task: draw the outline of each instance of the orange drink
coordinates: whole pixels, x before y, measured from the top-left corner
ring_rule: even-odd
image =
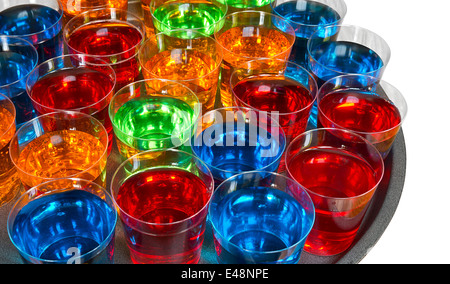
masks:
[[[216,26],[215,37],[217,41],[223,49],[223,57],[221,73],[221,84],[220,89],[222,106],[227,107],[232,105],[232,100],[230,86],[230,78],[235,69],[241,67],[246,62],[262,58],[270,58],[287,60],[289,56],[295,40],[295,32],[288,22],[277,16],[265,12],[249,11],[232,13],[225,18]]]
[[[58,178],[75,177],[95,182],[101,185],[105,186],[105,172],[107,155],[108,137],[106,130],[98,120],[88,115],[76,112],[58,112],[41,116],[24,125],[16,134],[12,140],[10,148],[12,160],[18,169],[19,177],[26,188],[36,186],[44,182]]]
[[[16,128],[15,125],[15,118],[16,112],[13,103],[6,97],[0,94],[0,170],[0,206],[2,206],[13,198],[19,190],[20,186],[20,181],[13,163],[11,161],[9,154],[9,144],[15,133]]]

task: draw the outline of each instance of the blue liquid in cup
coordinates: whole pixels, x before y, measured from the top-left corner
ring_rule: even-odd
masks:
[[[96,254],[91,258],[82,260],[83,262],[94,263],[113,263],[114,236],[113,232],[116,222],[116,214],[113,208],[96,195],[82,190],[72,190],[41,197],[32,201],[22,208],[16,217],[12,226],[11,239],[19,250],[34,258],[38,258],[61,263],[67,262],[75,255],[83,255],[95,249],[101,244],[107,243],[106,247],[100,254]],[[22,255],[24,261],[29,262],[26,256]]]
[[[278,263],[293,264],[299,261],[305,241],[315,217],[307,214],[306,210],[290,195],[280,190],[263,187],[250,187],[244,189],[240,189],[230,193],[220,200],[213,198],[210,209],[209,217],[214,228],[214,240],[219,264],[245,264],[256,263],[273,264]],[[290,254],[285,250],[290,247]]]
[[[335,24],[342,20],[340,15],[332,8],[324,4],[318,2],[297,0],[283,3],[273,8],[274,12],[287,20],[289,20],[295,31],[296,38],[289,60],[305,68],[308,68],[308,59],[307,44],[308,40],[312,35],[315,32],[320,28]]]
[[[225,180],[236,174],[249,171],[260,170],[271,172],[276,172],[279,166],[280,160],[285,148],[285,137],[281,135],[273,135],[261,127],[251,126],[246,123],[243,128],[235,123],[225,123],[216,125],[206,129],[197,137],[193,140],[192,151],[196,155],[207,164],[214,178],[216,187]]]
[[[0,92],[9,97],[14,104],[16,111],[16,126],[19,127],[36,116],[36,114],[31,101],[26,92],[26,83],[27,75],[33,70],[37,63],[36,52],[31,45],[24,46],[21,40],[20,42],[12,42],[4,50],[0,45]]]
[[[64,47],[62,31],[62,11],[58,11],[46,6],[35,4],[28,4],[26,5],[20,5],[9,8],[0,12],[0,34],[14,36],[18,36],[28,41],[34,45],[39,55],[39,64],[49,59],[59,56],[63,54]]]
[[[310,70],[315,76],[319,88],[327,81],[337,76],[348,74],[366,74],[377,78],[381,77],[384,64],[382,58],[375,52],[369,48],[359,44],[351,42],[337,41],[339,42],[329,41],[316,46],[311,49],[311,56],[316,60],[310,60],[309,65]],[[318,110],[316,101],[312,109],[309,124],[316,128],[317,125],[317,116]]]

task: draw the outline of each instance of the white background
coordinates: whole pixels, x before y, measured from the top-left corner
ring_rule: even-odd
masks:
[[[345,0],[348,10],[343,24],[362,26],[382,36],[388,43],[392,52],[391,59],[383,76],[384,80],[397,87],[407,100],[409,110],[403,126],[407,150],[407,169],[404,190],[397,210],[390,224],[377,244],[361,262],[363,264],[424,264],[450,263],[450,146],[450,2],[446,0]]]

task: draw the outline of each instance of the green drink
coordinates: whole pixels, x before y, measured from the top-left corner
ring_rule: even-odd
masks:
[[[150,9],[152,12],[154,25],[156,30],[170,35],[170,31],[178,29],[195,30],[209,36],[214,33],[215,26],[225,15],[227,11],[227,5],[218,1],[207,1],[184,2],[178,1],[154,1]],[[185,31],[187,32],[181,35],[182,38],[190,38],[189,31]]]
[[[238,8],[252,8],[263,7],[272,3],[275,0],[226,0],[227,4],[231,7]]]
[[[131,100],[122,105],[117,111],[113,119],[113,123],[120,153],[126,157],[130,157],[139,152],[149,150],[171,148],[179,146],[189,138],[191,134],[191,127],[198,115],[190,105],[184,101],[176,98],[159,96],[148,96],[144,97],[138,97]]]

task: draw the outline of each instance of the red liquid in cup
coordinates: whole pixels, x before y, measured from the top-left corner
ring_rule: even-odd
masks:
[[[292,177],[308,190],[315,206],[316,216],[314,227],[310,233],[305,245],[305,250],[315,254],[332,255],[342,252],[351,245],[359,227],[373,193],[372,189],[377,185],[376,172],[367,162],[354,154],[339,149],[328,147],[315,147],[301,151],[289,160],[288,168]],[[354,197],[353,199],[341,199]]]
[[[128,178],[119,189],[116,200],[122,211],[140,221],[129,219],[125,223],[128,245],[130,249],[132,261],[136,263],[185,263],[189,264],[198,263],[200,256],[204,235],[206,216],[206,206],[212,193],[198,176],[184,170],[165,168],[167,169],[157,169],[140,172]],[[192,220],[185,220],[192,217]],[[142,224],[144,222],[152,224]]]
[[[108,150],[112,149],[113,129],[108,113],[108,105],[113,93],[114,80],[106,74],[96,70],[84,67],[75,68],[61,69],[51,73],[39,79],[31,89],[30,96],[33,100],[33,105],[35,109],[40,115],[52,112],[56,109],[59,110],[75,110],[80,109],[82,113],[90,114],[104,125],[108,133],[110,144],[109,142]]]
[[[387,100],[379,96],[372,93],[351,91],[338,91],[326,95],[319,101],[319,125],[326,128],[329,128],[338,126],[353,131],[362,132],[362,136],[367,139],[384,155],[390,148],[400,127],[401,119],[401,115],[397,107]]]
[[[84,25],[77,29],[69,36],[68,41],[69,50],[73,53],[84,53],[84,54],[101,56],[100,58],[108,62],[114,69],[116,73],[117,89],[135,81],[139,74],[140,68],[136,57],[138,45],[143,39],[143,34],[134,26],[125,22],[111,21],[113,22],[96,22]]]
[[[296,81],[286,77],[266,76],[256,76],[247,78],[238,83],[233,89],[234,94],[237,98],[235,100],[239,106],[245,106],[242,102],[249,106],[261,111],[272,112],[279,112],[279,122],[289,140],[289,138],[293,138],[305,131],[312,105],[313,98],[309,91],[302,85]],[[300,110],[304,111],[298,112]]]

